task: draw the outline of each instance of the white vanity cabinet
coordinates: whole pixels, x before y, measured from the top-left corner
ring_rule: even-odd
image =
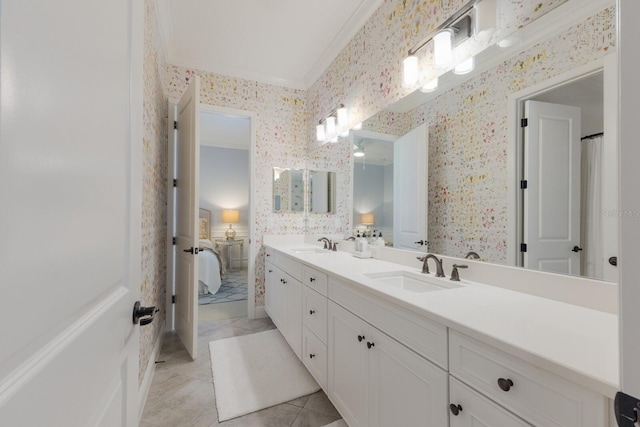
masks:
[[[267,253],[268,257],[265,263],[265,309],[273,321],[296,354],[300,359],[302,352],[302,285],[298,278],[301,276],[301,270],[297,277],[295,275],[300,265],[292,264],[282,256],[272,251]]]
[[[447,405],[447,373],[334,302],[329,301],[329,331],[328,340],[329,362],[329,397],[351,427],[358,426],[446,426],[448,422]]]

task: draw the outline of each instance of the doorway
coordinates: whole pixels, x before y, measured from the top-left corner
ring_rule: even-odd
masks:
[[[199,209],[209,214],[209,229],[203,232],[209,238],[204,240],[205,252],[202,256],[199,267],[200,273],[198,291],[198,315],[199,323],[232,318],[244,317],[248,316],[248,267],[250,201],[250,183],[251,117],[242,114],[217,111],[215,107],[211,108],[202,104],[200,112]]]

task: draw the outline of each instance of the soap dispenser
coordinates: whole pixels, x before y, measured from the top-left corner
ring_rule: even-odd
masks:
[[[380,231],[378,236],[375,241],[375,245],[378,246],[385,246],[386,243],[382,235],[382,232]]]

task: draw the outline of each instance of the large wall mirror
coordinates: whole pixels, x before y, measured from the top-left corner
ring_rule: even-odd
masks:
[[[617,282],[617,181],[615,1],[597,0],[592,2],[567,1],[511,35],[512,46],[505,48],[493,46],[476,56],[476,70],[468,75],[446,74],[441,80],[439,89],[432,93],[415,92],[363,122],[363,131],[351,131],[354,150],[354,161],[352,225],[360,226],[362,214],[374,213],[373,228],[382,230],[388,244],[462,258],[473,250],[484,261]],[[398,213],[406,215],[406,202],[398,202],[398,188],[413,195],[421,180],[393,182],[394,171],[406,169],[406,164],[393,154],[395,141],[415,131],[424,125],[426,152],[420,155],[426,170],[424,216],[411,218],[416,224],[425,223],[425,230],[410,241],[395,234]]]

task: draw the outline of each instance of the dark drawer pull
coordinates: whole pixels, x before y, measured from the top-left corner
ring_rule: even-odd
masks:
[[[309,354],[309,358],[311,358],[311,359],[315,357],[315,354]]]
[[[367,346],[369,350],[370,349],[376,345],[372,342],[367,342]]]
[[[310,277],[309,280],[310,282],[314,282],[315,280],[315,278],[314,277]]]
[[[449,408],[451,412],[454,416],[458,416],[459,412],[463,411],[461,405],[450,404],[449,407]]]
[[[315,312],[315,310],[310,310],[309,313],[311,315],[313,315]]]
[[[508,392],[514,384],[512,380],[510,379],[499,378],[498,380],[498,384],[501,390]]]
[[[358,341],[361,342],[365,339],[365,336],[361,335],[358,335]]]

